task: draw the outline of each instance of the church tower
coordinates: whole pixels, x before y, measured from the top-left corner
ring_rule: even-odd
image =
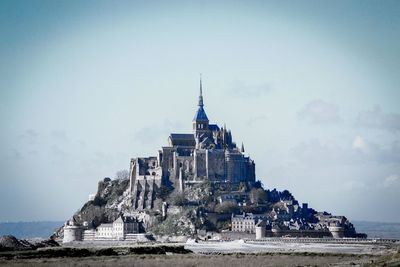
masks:
[[[195,136],[198,136],[203,133],[208,133],[209,131],[209,121],[207,116],[203,107],[204,107],[202,92],[202,80],[200,75],[200,92],[198,104],[198,109],[194,117],[192,122],[193,128],[193,132]]]

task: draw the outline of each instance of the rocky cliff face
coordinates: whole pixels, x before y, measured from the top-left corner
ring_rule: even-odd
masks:
[[[289,191],[265,190],[259,182],[239,185],[234,191],[229,187],[207,183],[198,184],[188,189],[183,193],[178,189],[173,190],[166,187],[156,193],[156,201],[161,204],[150,210],[138,211],[131,206],[132,198],[129,189],[129,180],[123,179],[113,180],[106,178],[98,183],[98,190],[94,200],[86,202],[80,210],[72,216],[72,220],[78,224],[87,223],[89,227],[95,228],[104,223],[111,223],[122,214],[131,216],[139,220],[141,232],[151,232],[156,235],[193,235],[198,230],[215,231],[230,230],[231,213],[239,214],[246,212],[262,214],[268,219],[272,226],[285,230],[295,228],[301,230],[327,230],[330,224],[326,220],[332,220],[330,213],[320,213],[308,208],[304,210]],[[344,216],[337,216],[342,218],[340,223],[347,236],[352,236],[356,233],[352,224]],[[55,234],[52,238],[63,238],[63,226]],[[162,209],[163,204],[165,209]]]
[[[72,216],[72,220],[79,224],[86,222],[92,227],[96,227],[103,223],[110,223],[117,219],[119,214],[123,213],[127,208],[130,196],[127,191],[129,183],[129,180],[112,180],[106,177],[104,180],[99,182],[97,193],[94,199],[85,203],[79,211]],[[54,234],[54,238],[62,238],[63,234],[63,226]]]

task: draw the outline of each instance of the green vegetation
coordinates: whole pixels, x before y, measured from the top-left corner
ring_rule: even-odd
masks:
[[[183,206],[189,203],[186,197],[183,193],[178,192],[173,194],[172,194],[169,199],[171,204],[177,206]]]
[[[155,223],[150,229],[154,234],[159,235],[189,235],[193,234],[194,229],[190,228],[190,220],[188,219],[189,215],[188,211],[181,212],[183,213],[169,215],[166,219],[162,221],[158,220],[158,223]]]
[[[224,203],[220,203],[215,206],[215,212],[222,214],[231,213],[235,213],[239,211],[239,206],[238,208],[237,204],[230,202],[222,202]]]

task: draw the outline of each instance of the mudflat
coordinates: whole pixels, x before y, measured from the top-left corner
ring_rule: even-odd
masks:
[[[381,245],[374,246],[364,245],[366,249],[360,249],[356,252],[348,246],[338,250],[338,246],[327,246],[321,250],[315,250],[315,246],[310,247],[303,244],[298,246],[298,251],[294,245],[288,246],[290,250],[282,251],[272,250],[270,245],[243,244],[242,242],[227,242],[219,244],[215,243],[175,245],[159,244],[124,247],[69,247],[48,248],[26,251],[6,251],[0,252],[0,266],[110,266],[114,267],[123,266],[172,266],[176,267],[185,266],[227,266],[231,267],[242,266],[250,266],[254,267],[261,266],[400,266],[400,253],[399,246],[395,244],[385,246]],[[285,244],[275,244],[274,249],[285,246]]]
[[[15,259],[4,261],[0,261],[0,266],[111,266],[115,267],[124,266],[173,266],[177,267],[182,266],[228,266],[232,267],[253,266],[314,266],[338,265],[343,266],[365,265],[379,262],[379,256],[363,255],[338,255],[314,254],[310,255],[300,254],[277,254],[233,254],[211,255],[200,255],[196,254],[182,255],[175,254],[173,255],[136,255],[114,256],[98,256],[71,258],[51,258],[29,259]]]

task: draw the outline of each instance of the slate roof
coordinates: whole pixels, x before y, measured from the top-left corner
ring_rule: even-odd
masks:
[[[181,139],[186,140],[194,140],[194,135],[192,134],[185,134],[175,133],[171,133],[170,135],[173,140]]]
[[[112,228],[113,226],[113,224],[111,223],[103,223],[102,225],[101,223],[99,227],[104,228]]]
[[[219,131],[220,129],[218,125],[214,124],[210,124],[209,126],[209,130],[212,131]]]
[[[136,222],[134,218],[129,216],[123,217],[124,216],[120,216],[113,222],[116,223],[131,223]]]
[[[171,133],[169,138],[170,138],[173,147],[174,146],[195,146],[196,144],[196,142],[193,134],[183,134]]]
[[[201,106],[200,105],[193,119],[193,121],[208,121],[208,118],[203,107]]]

